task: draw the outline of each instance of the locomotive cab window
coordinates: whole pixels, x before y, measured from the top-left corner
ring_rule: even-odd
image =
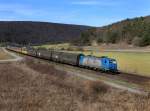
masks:
[[[116,64],[117,63],[116,60],[110,60],[110,63]]]

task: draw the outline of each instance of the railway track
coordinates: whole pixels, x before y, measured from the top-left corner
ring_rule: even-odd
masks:
[[[149,90],[147,90],[132,82],[132,86],[130,82],[125,81],[125,79],[119,79],[122,78],[117,75],[116,74],[114,78],[113,76],[115,75],[111,75],[109,74],[103,73],[96,71],[85,69],[81,68],[68,65],[64,64],[57,63],[45,60],[43,60],[47,63],[52,65],[57,69],[62,71],[66,71],[67,73],[71,75],[80,77],[81,78],[93,81],[100,81],[104,83],[105,84],[118,89],[129,91],[129,92],[142,95],[147,96],[149,95]],[[39,60],[39,59],[35,58],[33,58],[38,60]],[[150,85],[147,84],[147,86],[150,86]],[[40,59],[41,60],[39,61],[44,61],[42,60]],[[148,79],[147,77],[146,79]],[[144,82],[144,79],[143,80]]]
[[[38,60],[46,62],[46,63],[54,65],[57,69],[62,70],[64,70],[70,73],[74,74],[75,73],[79,73],[76,75],[80,75],[82,77],[91,79],[96,78],[93,80],[103,80],[106,84],[116,86],[116,88],[120,88],[124,90],[126,89],[127,90],[131,92],[134,92],[139,94],[140,93],[145,94],[143,95],[147,95],[150,90],[149,85],[150,87],[150,77],[146,77],[138,75],[126,73],[120,71],[120,73],[118,74],[109,73],[109,74],[107,73],[94,70],[87,69],[74,66],[72,66],[65,64],[53,62],[54,61],[45,60],[38,58],[25,55],[21,54],[20,55],[26,58],[27,57],[29,57],[29,58]]]

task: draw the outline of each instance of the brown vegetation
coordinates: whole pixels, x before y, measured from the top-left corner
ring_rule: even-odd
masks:
[[[149,111],[150,109],[149,104],[150,106],[150,101],[148,97],[144,97],[135,95],[109,87],[100,82],[95,82],[83,80],[73,76],[69,75],[65,72],[56,70],[54,67],[44,62],[33,60],[29,58],[24,61],[19,63],[5,64],[0,64],[0,110],[3,111],[42,111],[97,111]]]

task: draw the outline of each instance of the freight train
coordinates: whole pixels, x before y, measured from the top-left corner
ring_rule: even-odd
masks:
[[[116,73],[118,72],[117,65],[117,61],[114,59],[106,57],[102,56],[104,57],[97,57],[89,55],[80,54],[64,52],[52,50],[40,49],[36,49],[29,47],[20,47],[12,46],[8,46],[7,49],[13,51],[24,54],[35,57],[52,61],[62,63],[76,66],[80,67],[93,69],[110,72],[116,72]]]

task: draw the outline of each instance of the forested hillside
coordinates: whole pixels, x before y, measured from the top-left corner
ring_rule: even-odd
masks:
[[[117,23],[111,24],[111,25],[99,28],[95,28],[89,29],[89,30],[82,33],[81,36],[80,40],[82,44],[91,44],[91,43],[93,40],[100,44],[101,43],[115,43],[124,42],[128,44],[131,44],[137,46],[145,46],[150,45],[150,16],[146,16],[148,17],[142,17],[131,19],[127,19],[123,21]]]
[[[76,25],[58,24],[54,23],[40,22],[23,22],[19,21],[21,22],[0,22],[0,42],[10,42],[24,44],[36,44],[61,42],[70,42],[75,40],[79,38],[81,33],[81,32],[86,30],[91,27],[85,26]]]
[[[107,26],[101,27],[93,27],[76,25],[58,24],[54,23],[40,22],[0,22],[0,43],[5,42],[10,42],[24,44],[39,44],[52,43],[67,42],[71,42],[80,45],[90,45],[94,42],[92,41],[99,43],[97,44],[106,43],[120,43],[125,42],[123,43],[131,44],[137,46],[145,46],[150,45],[150,16],[146,16],[148,17],[142,17],[131,19],[127,19]]]

